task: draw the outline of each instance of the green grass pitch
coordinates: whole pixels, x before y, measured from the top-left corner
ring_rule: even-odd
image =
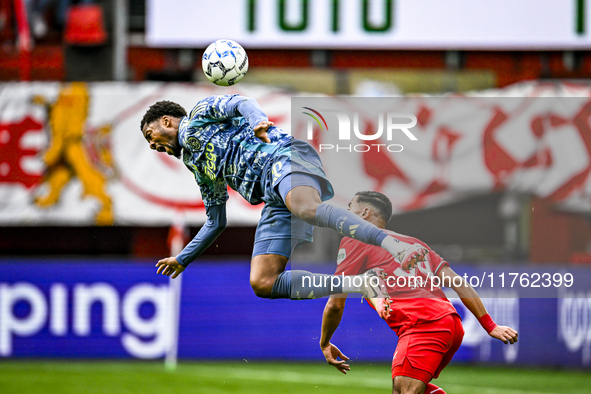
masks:
[[[65,394],[80,393],[117,394],[121,393],[164,394],[196,393],[203,394],[237,393],[244,394],[332,393],[336,394],[363,393],[391,393],[390,366],[386,364],[351,364],[352,370],[346,377],[324,363],[246,362],[182,362],[174,372],[167,372],[162,363],[150,362],[88,361],[52,361],[2,360],[0,364],[0,394],[55,393]],[[492,394],[496,393],[511,394],[576,394],[590,393],[591,372],[463,365],[452,365],[447,368],[435,382],[450,394]]]

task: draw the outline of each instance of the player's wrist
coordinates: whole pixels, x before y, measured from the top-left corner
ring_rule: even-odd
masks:
[[[489,314],[488,313],[483,316],[479,318],[478,319],[479,322],[484,329],[490,334],[497,326],[497,325],[493,320]]]
[[[187,266],[190,262],[190,260],[188,261],[185,260],[185,257],[180,254],[176,256],[174,256],[174,257],[178,264],[182,266],[184,268],[188,267]]]

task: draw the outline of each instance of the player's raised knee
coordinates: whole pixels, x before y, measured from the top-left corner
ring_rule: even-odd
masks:
[[[251,278],[250,281],[251,286],[256,296],[262,298],[270,298],[271,296],[274,280],[269,280],[266,278]]]
[[[320,204],[314,201],[305,201],[300,203],[292,205],[292,210],[291,211],[293,215],[303,220],[308,223],[315,224],[316,211]]]

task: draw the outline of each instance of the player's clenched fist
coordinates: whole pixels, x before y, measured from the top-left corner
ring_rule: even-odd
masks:
[[[184,271],[185,267],[180,264],[176,259],[176,257],[169,257],[158,261],[156,265],[158,269],[156,274],[160,274],[168,276],[172,276],[173,279],[177,277]]]

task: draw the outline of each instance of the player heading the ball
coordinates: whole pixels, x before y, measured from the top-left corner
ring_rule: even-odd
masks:
[[[223,95],[204,98],[187,114],[181,106],[169,101],[160,101],[151,106],[142,119],[140,128],[151,149],[181,158],[186,166],[194,175],[200,189],[207,215],[207,222],[178,256],[159,260],[157,273],[177,277],[187,266],[210,246],[226,226],[226,202],[228,198],[228,186],[253,205],[265,202],[255,236],[251,263],[250,284],[258,297],[302,299],[317,298],[332,294],[356,292],[371,297],[384,297],[379,287],[373,290],[370,286],[340,285],[333,288],[326,286],[321,288],[310,285],[321,281],[305,281],[303,277],[325,276],[301,270],[284,271],[293,249],[300,244],[312,241],[313,226],[330,228],[347,237],[354,237],[364,243],[381,247],[401,259],[402,263],[408,262],[420,252],[420,247],[398,241],[379,228],[346,210],[322,202],[333,197],[333,187],[325,175],[320,158],[312,146],[287,134],[270,122],[256,101],[239,95]],[[379,302],[385,316],[387,307],[382,298]]]

